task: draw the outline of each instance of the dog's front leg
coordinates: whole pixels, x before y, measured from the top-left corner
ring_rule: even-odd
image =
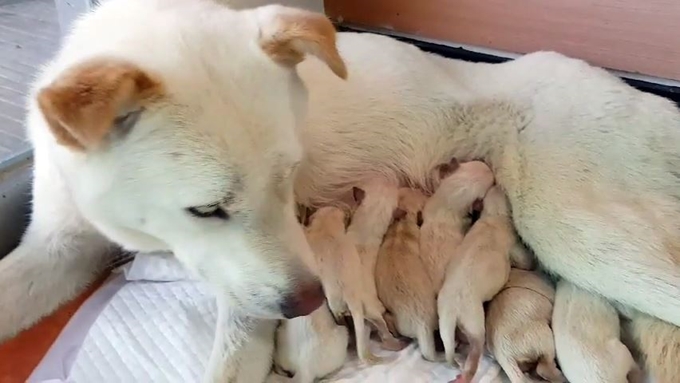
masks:
[[[0,261],[0,342],[33,324],[79,293],[105,268],[116,248],[81,217],[57,170],[37,154],[33,190],[33,212],[31,222],[19,246]]]
[[[278,321],[248,317],[230,307],[225,300],[218,298],[217,304],[218,310],[218,316],[216,328],[216,335],[204,379],[204,383],[261,383],[265,381],[272,367],[272,357],[274,345],[274,334]]]

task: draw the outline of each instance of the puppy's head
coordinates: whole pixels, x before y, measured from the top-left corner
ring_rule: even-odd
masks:
[[[484,208],[482,212],[482,216],[489,215],[497,216],[499,215],[506,216],[510,214],[509,207],[506,196],[500,186],[496,185],[489,190],[484,198],[483,203]]]
[[[431,214],[441,209],[449,210],[455,212],[460,215],[467,215],[471,210],[480,209],[483,205],[480,203],[489,189],[494,183],[494,177],[490,168],[482,162],[478,161],[472,161],[456,165],[442,164],[437,167],[441,180],[439,186],[430,200],[425,210],[426,220],[428,214]]]
[[[274,318],[307,315],[324,301],[319,281],[302,265],[302,258],[311,252],[296,218],[292,182],[303,152],[295,130],[304,117],[307,92],[294,67],[308,55],[315,56],[329,67],[328,76],[346,77],[346,68],[336,49],[334,28],[324,16],[274,5],[246,11],[234,11],[212,2],[176,1],[159,8],[158,2],[108,1],[77,24],[56,61],[46,70],[38,84],[31,107],[47,138],[56,143],[54,153],[64,167],[64,176],[81,213],[101,232],[128,249],[143,251],[170,250],[189,268],[213,285],[222,298],[252,316]]]

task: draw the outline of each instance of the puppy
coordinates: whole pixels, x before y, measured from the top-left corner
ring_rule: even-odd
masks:
[[[555,363],[555,345],[550,325],[555,295],[555,290],[549,282],[535,273],[518,269],[511,269],[508,281],[501,291],[490,302],[487,313],[486,326],[488,348],[506,373],[512,383],[524,383],[526,380],[521,365],[536,365],[536,375],[550,382],[563,382],[564,378]]]
[[[456,349],[456,328],[459,327],[469,341],[471,348],[464,365],[463,372],[455,381],[460,382],[470,382],[476,372],[484,349],[485,337],[485,316],[483,304],[493,298],[507,282],[510,269],[509,252],[515,241],[514,229],[510,220],[507,201],[504,192],[496,185],[488,191],[483,201],[484,207],[479,220],[474,224],[458,248],[456,256],[449,262],[443,286],[439,293],[437,301],[440,333],[444,345],[447,362],[453,363]]]
[[[470,224],[469,214],[473,204],[477,199],[482,199],[494,182],[494,177],[490,168],[482,162],[474,161],[460,164],[454,159],[449,163],[437,166],[437,177],[441,179],[438,189],[427,202],[423,210],[423,221],[420,240],[420,254],[426,271],[432,280],[435,295],[442,286],[448,262],[452,255],[463,240],[464,235]]]
[[[677,382],[680,375],[680,328],[669,323],[632,309],[621,310],[630,320],[624,322],[624,335],[628,336],[630,342],[624,343],[630,346],[641,358],[647,371],[655,383],[670,383]]]
[[[586,291],[562,279],[557,285],[553,316],[553,328],[557,358],[564,374],[569,381],[576,382],[609,383],[637,383],[642,381],[642,375],[628,348],[622,342],[619,315],[613,306],[601,297]]]
[[[356,246],[361,263],[361,276],[364,289],[362,296],[366,311],[371,313],[370,317],[381,338],[383,348],[395,351],[403,349],[407,344],[395,338],[391,332],[397,330],[389,328],[384,319],[385,307],[378,297],[375,278],[376,264],[379,250],[386,232],[398,203],[398,187],[391,183],[379,180],[364,184],[362,187],[354,187],[352,191],[355,209],[350,224],[347,229],[347,234]]]
[[[417,339],[421,353],[426,360],[436,361],[436,354],[433,333],[436,327],[436,301],[433,287],[420,258],[419,244],[420,238],[420,229],[418,225],[418,218],[427,198],[419,191],[403,187],[399,191],[399,204],[394,213],[393,222],[388,229],[379,252],[376,269],[376,280],[379,297],[389,312],[388,319],[399,334]]]
[[[361,274],[361,262],[354,244],[347,235],[345,230],[347,216],[343,210],[337,207],[327,206],[318,209],[310,218],[310,224],[306,229],[306,236],[314,256],[314,260],[307,260],[308,267],[314,271],[321,280],[328,303],[329,308],[335,318],[339,318],[349,313],[352,317],[355,330],[357,350],[358,355],[361,361],[368,364],[379,363],[381,359],[372,354],[369,347],[371,327],[366,327],[366,320],[376,323],[383,321],[382,312],[375,312],[369,311],[372,307],[364,303],[368,301],[365,293],[366,289]]]
[[[274,357],[275,368],[294,374],[292,381],[296,383],[313,383],[317,378],[321,378],[341,368],[346,360],[349,334],[347,328],[336,324],[328,308],[324,305],[308,316],[283,321],[277,331],[276,342],[276,349]]]

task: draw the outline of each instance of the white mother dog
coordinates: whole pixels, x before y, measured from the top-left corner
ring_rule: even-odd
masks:
[[[337,34],[323,16],[276,6],[236,12],[209,0],[110,0],[79,21],[64,42],[61,51],[39,76],[29,101],[28,128],[35,152],[34,214],[20,246],[0,262],[0,340],[28,326],[79,292],[102,269],[113,243],[133,251],[168,250],[221,293],[221,303],[262,318],[303,316],[322,304],[320,285],[300,264],[300,254],[310,251],[293,213],[294,192],[300,202],[317,203],[347,196],[353,186],[378,177],[391,177],[425,186],[431,168],[452,158],[487,160],[508,195],[518,232],[547,268],[582,287],[680,326],[680,112],[670,101],[634,90],[602,70],[554,53],[537,53],[500,65],[475,64],[439,58],[387,37],[348,33]]]

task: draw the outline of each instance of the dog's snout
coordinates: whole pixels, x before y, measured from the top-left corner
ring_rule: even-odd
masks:
[[[322,305],[325,299],[324,292],[321,283],[317,280],[316,280],[301,285],[291,294],[284,299],[280,306],[281,312],[285,318],[289,319],[297,317],[309,315]]]

